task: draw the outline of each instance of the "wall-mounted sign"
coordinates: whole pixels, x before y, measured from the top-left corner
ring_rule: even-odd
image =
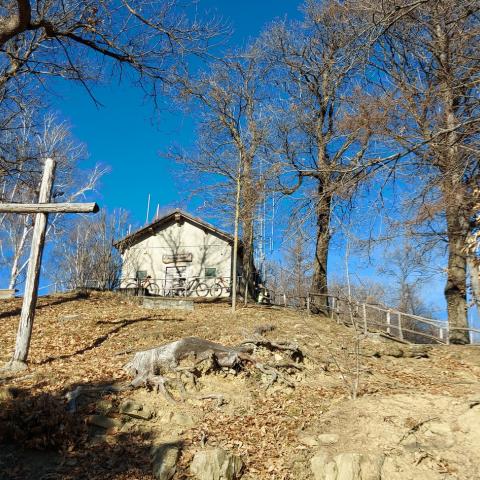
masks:
[[[181,253],[183,254],[162,255],[162,260],[164,264],[172,263],[191,262],[192,262],[193,258],[193,257],[192,253]]]

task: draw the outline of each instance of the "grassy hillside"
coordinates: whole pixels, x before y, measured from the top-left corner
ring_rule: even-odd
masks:
[[[196,304],[194,312],[149,310],[119,295],[94,293],[84,299],[73,294],[43,297],[39,303],[30,354],[30,370],[0,379],[0,479],[149,479],[153,478],[150,448],[163,442],[176,442],[182,449],[174,479],[191,478],[189,464],[196,451],[215,445],[240,456],[245,464],[244,479],[312,479],[310,459],[321,452],[332,457],[345,452],[382,455],[383,478],[477,478],[476,433],[469,430],[468,423],[480,418],[480,355],[479,347],[412,347],[390,342],[374,335],[360,339],[360,356],[356,356],[353,330],[327,319],[289,310],[251,306],[232,314],[227,305]],[[146,389],[111,391],[126,385],[130,378],[121,367],[137,352],[188,336],[197,336],[227,345],[237,345],[260,329],[269,340],[296,342],[306,356],[299,369],[287,369],[288,382],[273,382],[253,367],[241,372],[207,372],[197,379],[197,388],[173,392],[179,403],[170,403],[161,395]],[[20,303],[17,299],[0,302],[0,360],[6,363],[13,348]],[[67,413],[65,395],[81,385],[84,390],[75,413]],[[283,353],[258,349],[254,356],[279,365],[288,360]],[[360,370],[359,399],[349,399],[357,365]],[[143,414],[132,416],[123,411],[126,399],[142,407]],[[335,438],[325,445],[317,437],[321,434],[332,434]]]

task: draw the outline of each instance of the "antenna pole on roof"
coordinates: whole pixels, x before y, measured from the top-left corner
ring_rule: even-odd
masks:
[[[148,195],[147,205],[146,218],[146,222],[144,223],[148,224],[149,220],[150,201],[151,197],[150,192]]]

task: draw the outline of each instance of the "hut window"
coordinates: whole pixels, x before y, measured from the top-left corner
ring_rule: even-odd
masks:
[[[217,276],[216,273],[216,268],[212,267],[208,267],[210,268],[205,268],[205,278],[214,278]]]
[[[139,280],[144,280],[147,276],[147,271],[142,271],[140,270],[136,272],[136,279]]]

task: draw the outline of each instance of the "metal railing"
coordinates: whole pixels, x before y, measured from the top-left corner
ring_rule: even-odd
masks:
[[[307,308],[310,313],[314,304],[319,303],[321,307],[329,311],[331,317],[347,324],[354,324],[366,334],[370,331],[379,331],[394,338],[411,343],[435,343],[449,345],[452,331],[468,331],[470,335],[470,341],[473,343],[475,333],[480,333],[480,330],[472,327],[466,328],[450,327],[447,322],[407,313],[381,305],[371,304],[333,295],[317,294],[310,293]],[[321,302],[316,302],[314,298],[322,298]]]
[[[309,293],[305,296],[297,296],[286,293],[270,290],[270,297],[272,305],[290,308],[305,310],[309,313],[323,313],[331,318],[343,323],[350,325],[354,324],[357,329],[365,334],[369,332],[379,332],[402,341],[410,343],[435,343],[448,345],[450,341],[450,335],[452,331],[468,331],[470,335],[470,342],[474,343],[474,333],[480,334],[480,330],[475,328],[450,328],[447,322],[407,313],[381,305],[363,302],[336,295]]]

